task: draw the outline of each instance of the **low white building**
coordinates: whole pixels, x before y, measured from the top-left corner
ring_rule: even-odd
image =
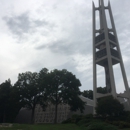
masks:
[[[46,111],[43,111],[42,107],[38,104],[36,107],[35,112],[35,123],[52,123],[54,122],[55,112],[55,106],[51,104],[46,108]],[[60,123],[65,120],[69,118],[70,112],[70,107],[68,105],[60,104],[59,106],[58,104],[57,117],[57,123]]]
[[[83,96],[79,96],[82,100],[83,101],[85,102],[85,111],[84,109],[83,113],[79,112],[81,111],[75,111],[77,112],[70,111],[70,106],[66,104],[60,104],[58,105],[57,118],[57,123],[60,123],[65,120],[72,116],[73,114],[84,114],[84,115],[92,113],[91,114],[93,113],[93,100],[91,100]],[[46,108],[46,111],[43,111],[42,107],[38,104],[36,107],[35,112],[35,123],[52,123],[54,122],[55,112],[55,106],[51,104]]]

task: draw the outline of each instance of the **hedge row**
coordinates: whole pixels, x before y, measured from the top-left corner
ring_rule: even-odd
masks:
[[[80,115],[73,115],[72,118],[69,119],[63,122],[64,123],[74,123],[84,128],[86,129],[84,130],[118,130],[117,127],[107,123],[105,123],[102,121],[98,119],[93,118],[93,115],[88,115],[84,116]]]

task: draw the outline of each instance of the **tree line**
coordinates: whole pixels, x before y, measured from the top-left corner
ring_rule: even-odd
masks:
[[[50,102],[51,103],[55,106],[55,116],[54,123],[58,122],[57,121],[57,114],[58,104],[62,103],[67,104],[70,106],[70,110],[74,111],[79,110],[83,112],[85,103],[78,97],[81,93],[81,92],[79,88],[81,85],[80,81],[76,77],[75,75],[65,69],[61,70],[57,70],[57,69],[50,71],[46,68],[42,68],[39,73],[35,72],[30,72],[30,71],[23,73],[18,74],[18,78],[15,84],[13,86],[11,83],[11,79],[7,80],[1,84],[0,85],[0,122],[13,122],[20,109],[23,107],[25,107],[31,110],[32,110],[31,119],[31,123],[35,122],[34,121],[34,113],[36,105],[40,104],[42,107],[44,111]]]
[[[118,99],[119,98],[115,98],[111,95],[112,96],[101,97],[103,98],[98,98],[97,103],[97,105],[95,109],[96,113],[96,115],[100,116],[101,117],[109,117],[107,116],[111,117],[113,116],[116,117],[122,117],[122,115],[126,115],[127,112],[125,111],[123,103],[120,103]],[[93,99],[93,90],[83,90],[85,91],[81,92],[83,96],[89,98],[89,99]],[[105,87],[98,87],[97,90],[98,93],[104,94],[108,93],[107,90],[107,88]],[[122,101],[124,100],[123,98]]]
[[[89,98],[89,99],[93,99],[93,90],[83,90],[85,91],[81,92],[83,96]],[[97,90],[98,93],[105,94],[107,93],[107,88],[105,87],[98,87]]]

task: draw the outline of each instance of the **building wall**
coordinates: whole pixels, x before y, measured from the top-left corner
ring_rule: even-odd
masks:
[[[16,117],[14,122],[16,123],[27,124],[31,123],[31,113],[32,111],[26,108],[21,108],[17,116]]]
[[[84,115],[88,114],[92,114],[93,112],[93,100],[86,98],[83,96],[78,96],[82,99],[81,100],[85,102],[85,110],[81,113],[78,109],[76,112],[70,111],[70,106],[66,104],[67,105],[63,104],[58,105],[57,118],[57,123],[60,123],[65,120],[69,118],[74,114],[80,114]],[[43,111],[42,107],[38,104],[36,106],[34,118],[35,118],[34,122],[37,123],[52,123],[54,122],[55,112],[55,106],[51,104],[46,108],[46,111]],[[30,123],[31,119],[31,110],[29,110],[25,108],[21,108],[21,110],[20,110],[18,115],[17,116],[15,122],[20,123]]]
[[[65,120],[72,116],[74,114],[81,114],[81,115],[92,114],[93,112],[93,100],[92,100],[80,95],[79,98],[80,96],[81,100],[85,102],[85,109],[82,114],[79,110],[75,111],[77,112],[70,111],[70,106],[66,104],[62,104],[58,105],[57,118],[57,123],[60,123]],[[55,112],[55,106],[51,104],[46,108],[46,111],[43,111],[42,107],[38,104],[36,107],[35,112],[35,123],[52,123],[54,122]]]
[[[82,114],[79,110],[77,111],[73,111],[72,110],[71,115],[77,114],[78,115],[82,115],[93,114],[93,106],[87,105],[85,105],[85,108]]]
[[[38,104],[36,107],[35,112],[35,123],[52,123],[54,122],[55,112],[55,106],[51,104],[46,108],[46,111],[43,111],[42,107]],[[70,107],[66,104],[67,105],[61,104],[59,106],[58,104],[57,119],[57,123],[60,123],[65,120],[69,118],[70,114],[70,109],[69,111]]]

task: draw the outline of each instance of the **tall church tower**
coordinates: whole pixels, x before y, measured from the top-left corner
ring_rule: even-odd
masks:
[[[108,6],[104,6],[104,2],[103,0],[99,0],[99,6],[97,7],[96,8],[93,2],[93,81],[94,99],[94,107],[96,107],[96,105],[97,99],[102,97],[111,95],[115,98],[118,98],[118,96],[122,97],[123,98],[127,98],[129,103],[130,103],[130,92],[126,75],[123,62],[121,53],[118,40],[116,31],[113,17],[111,9],[110,2],[108,2]],[[114,77],[113,66],[117,64],[120,64],[120,66],[126,91],[126,93],[124,94],[120,94],[118,95],[116,92],[115,80]],[[104,69],[105,77],[105,81],[107,90],[107,94],[103,94],[97,93],[97,65],[102,66]],[[106,16],[106,12],[105,14],[106,9],[108,11],[110,18],[111,26],[113,27],[109,28],[108,28]],[[97,21],[96,11],[100,12],[99,13],[99,21],[100,27],[97,31],[96,26],[96,19]]]

